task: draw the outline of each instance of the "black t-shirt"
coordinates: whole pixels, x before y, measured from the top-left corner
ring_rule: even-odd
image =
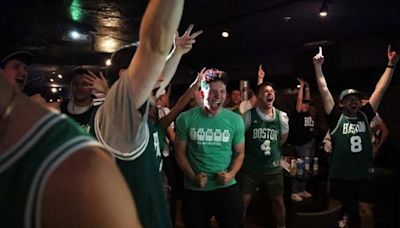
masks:
[[[289,122],[290,129],[289,134],[289,142],[294,145],[296,146],[300,146],[305,144],[311,140],[315,135],[315,122],[312,116],[307,112],[299,112],[295,111],[290,115]]]
[[[93,114],[96,109],[96,106],[93,106],[93,105],[86,111],[80,114],[74,114],[69,112],[68,110],[68,106],[69,100],[64,100],[60,105],[60,111],[76,121],[78,124],[79,125],[87,131],[89,131],[90,121],[91,118]]]

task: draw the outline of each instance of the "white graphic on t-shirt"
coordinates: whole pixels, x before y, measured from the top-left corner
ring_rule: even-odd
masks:
[[[222,142],[229,142],[230,136],[229,130],[224,130],[222,138]]]
[[[214,141],[219,142],[222,140],[222,133],[220,129],[216,129],[216,131],[214,133]]]
[[[191,128],[190,131],[190,140],[195,141],[196,141],[201,144],[205,144],[214,145],[218,144],[219,145],[223,142],[230,142],[231,139],[229,130],[223,129],[216,129],[214,130],[210,128],[204,129],[205,128],[200,128],[196,130],[195,128]]]
[[[213,133],[212,129],[207,129],[206,134],[205,141],[213,141]]]
[[[199,128],[199,130],[197,132],[197,141],[204,141],[205,137],[205,133],[203,128]]]
[[[304,126],[307,127],[314,127],[314,122],[312,118],[313,117],[307,116],[309,117],[304,117]]]
[[[197,133],[195,128],[191,128],[190,131],[190,139],[194,141],[197,139]]]

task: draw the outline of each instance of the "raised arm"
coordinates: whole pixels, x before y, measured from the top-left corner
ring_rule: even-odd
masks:
[[[369,101],[374,111],[376,112],[379,106],[384,93],[389,85],[391,80],[397,63],[399,59],[399,54],[395,51],[393,50],[391,45],[389,45],[388,48],[387,52],[388,60],[388,64],[385,70],[380,79],[376,85],[375,89],[370,98]]]
[[[204,32],[201,30],[194,32],[196,33],[190,34],[194,26],[192,23],[187,29],[183,35],[181,36],[180,37],[178,33],[175,34],[174,41],[176,48],[171,57],[166,63],[164,68],[161,74],[161,77],[163,80],[160,85],[160,89],[164,89],[170,82],[174,75],[176,71],[180,61],[183,55],[187,53],[192,49],[193,45],[196,41],[195,38]]]
[[[309,100],[311,99],[310,88],[309,84],[305,81],[304,82],[304,87],[303,91],[304,95],[304,99]]]
[[[259,65],[258,74],[258,78],[257,85],[259,85],[263,83],[265,75],[265,73],[262,67],[262,64]]]
[[[136,52],[127,70],[121,72],[120,75],[125,77],[127,76],[131,78],[130,82],[133,89],[132,101],[136,108],[138,108],[144,104],[150,95],[165,65],[165,61],[172,45],[174,34],[178,27],[182,12],[184,3],[184,0],[151,0],[147,8],[142,21],[140,29],[139,40],[140,43]]]
[[[263,83],[265,75],[265,73],[262,67],[262,64],[259,65],[258,73],[257,86]],[[250,98],[251,105],[254,107],[256,105],[257,101],[257,97],[254,93]]]
[[[185,92],[178,100],[175,106],[172,108],[170,112],[159,120],[161,126],[166,128],[167,127],[174,121],[179,114],[186,106],[190,101],[195,92],[199,89],[201,81],[204,80],[205,75],[204,73],[206,69],[207,68],[203,68],[201,72],[198,75],[196,79]]]
[[[300,87],[298,91],[296,103],[296,110],[299,114],[301,112],[303,96],[304,88],[305,83],[303,79],[297,78],[298,82],[299,80],[300,86]]]
[[[334,106],[334,100],[328,88],[324,75],[322,71],[322,65],[324,61],[324,57],[322,53],[322,49],[323,48],[319,47],[319,53],[313,57],[313,62],[316,76],[316,80],[318,88],[320,92],[322,101],[324,106],[324,109],[327,114],[330,114]]]

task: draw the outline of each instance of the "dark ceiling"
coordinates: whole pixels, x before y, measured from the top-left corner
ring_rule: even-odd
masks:
[[[385,65],[385,47],[390,42],[396,44],[400,37],[400,0],[327,0],[328,16],[322,19],[318,14],[324,0],[187,0],[179,31],[183,32],[189,24],[194,23],[196,28],[204,30],[204,34],[200,36],[192,51],[183,58],[175,83],[187,82],[193,79],[193,74],[203,66],[216,66],[228,71],[234,80],[255,78],[258,66],[261,62],[265,67],[268,75],[277,82],[281,81],[284,86],[289,85],[288,81],[295,83],[295,76],[311,77],[311,56],[316,52],[318,44],[324,46],[327,59],[327,70],[348,74],[358,69],[370,69],[373,73],[376,68]],[[36,64],[31,67],[31,82],[48,83],[48,78],[60,73],[67,72],[74,66],[85,65],[101,68],[111,53],[123,45],[137,40],[140,20],[148,1],[138,0],[121,0],[117,1],[95,0],[2,0],[0,10],[3,44],[0,51],[3,57],[8,51],[20,49],[31,51],[36,57]],[[87,40],[78,42],[70,39],[68,33],[73,28],[83,33]],[[227,39],[221,36],[221,31],[228,31],[230,35]],[[66,84],[62,79],[59,84]]]

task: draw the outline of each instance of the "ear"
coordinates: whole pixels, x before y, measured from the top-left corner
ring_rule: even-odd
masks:
[[[202,90],[200,90],[200,95],[203,100],[205,96],[204,94],[204,91]]]
[[[341,100],[339,103],[339,107],[343,107],[343,104]]]
[[[127,69],[122,68],[118,71],[119,77],[121,77],[125,74],[126,70]]]

